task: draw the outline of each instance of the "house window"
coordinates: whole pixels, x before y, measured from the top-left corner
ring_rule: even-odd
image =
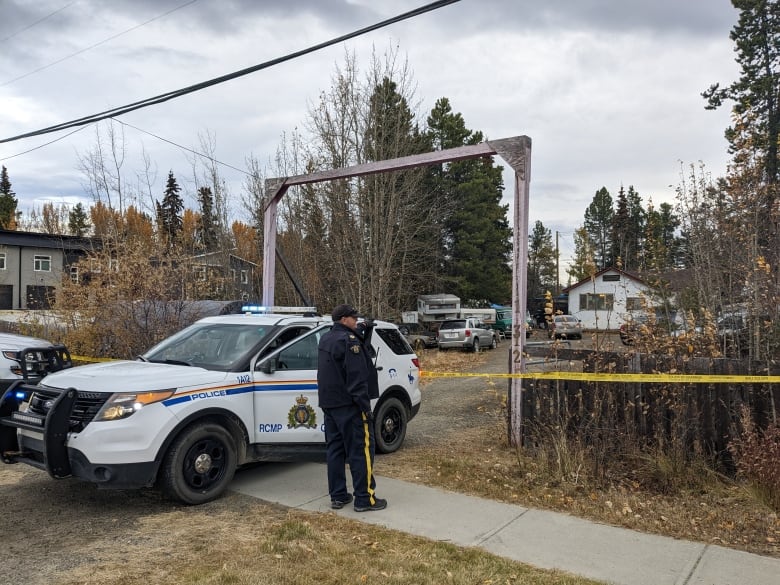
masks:
[[[615,295],[606,293],[590,293],[586,294],[580,294],[580,310],[589,310],[593,311],[608,310],[613,310],[614,296]]]
[[[34,272],[51,272],[51,256],[35,255],[34,258]]]
[[[235,269],[230,269],[231,279],[234,283],[237,279],[237,273]]]
[[[71,266],[70,269],[70,278],[72,282],[77,283],[79,282],[79,271],[78,266]]]
[[[241,284],[248,284],[249,282],[249,278],[248,271],[246,270],[241,270]]]
[[[620,281],[620,275],[618,274],[606,274],[602,276],[602,280],[605,282],[615,282]]]
[[[204,266],[196,266],[194,270],[195,274],[195,277],[197,281],[206,281],[207,279],[207,274],[206,267]]]
[[[626,297],[626,311],[633,311],[642,310],[643,306],[642,305],[642,297]]]
[[[0,270],[6,270],[6,254],[4,253],[0,253]]]

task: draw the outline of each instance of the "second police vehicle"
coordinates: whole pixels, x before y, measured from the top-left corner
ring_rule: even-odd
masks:
[[[223,494],[239,465],[260,461],[324,459],[323,413],[318,406],[316,377],[318,340],[333,325],[330,317],[261,313],[248,306],[245,313],[204,318],[151,348],[135,361],[115,361],[86,365],[49,374],[39,385],[17,384],[9,388],[0,400],[0,445],[5,463],[22,462],[47,470],[53,478],[76,477],[105,487],[125,489],[156,486],[173,498],[187,504],[205,503]],[[371,337],[381,396],[372,403],[378,453],[394,452],[403,443],[408,423],[420,410],[419,360],[395,325],[377,320]]]

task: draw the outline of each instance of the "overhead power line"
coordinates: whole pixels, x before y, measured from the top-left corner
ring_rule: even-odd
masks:
[[[125,126],[129,127],[162,141],[206,159],[216,162],[216,163],[249,176],[253,174],[244,170],[219,160],[210,155],[203,153],[179,144],[175,142],[139,127],[117,119],[111,119],[114,121]]]
[[[19,30],[4,38],[0,39],[0,43],[3,43],[11,39],[42,22],[62,11],[73,5],[76,1],[73,1],[52,12]]]
[[[345,41],[399,22],[443,7],[457,2],[460,0],[439,0],[375,24],[298,51],[228,74],[206,81],[129,104],[38,130],[7,138],[0,139],[0,144],[59,131],[92,123],[154,105],[173,99],[262,70]]]
[[[0,88],[34,74],[95,48],[110,41],[149,24],[198,1],[199,0],[190,0],[166,12],[156,16],[148,20],[123,31],[98,42],[36,69],[14,78],[1,83]]]

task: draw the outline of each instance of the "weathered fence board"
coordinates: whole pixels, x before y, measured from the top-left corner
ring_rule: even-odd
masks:
[[[687,454],[703,454],[730,470],[732,463],[728,449],[729,441],[741,432],[744,416],[748,416],[759,429],[777,421],[780,402],[780,387],[776,384],[719,384],[710,383],[602,382],[526,379],[523,384],[523,438],[533,442],[536,428],[565,428],[568,434],[590,443],[602,442],[608,438],[627,437],[641,447],[682,448]],[[677,360],[668,357],[629,353],[557,350],[555,359],[583,360],[583,372],[706,374],[777,374],[745,361],[718,358]]]

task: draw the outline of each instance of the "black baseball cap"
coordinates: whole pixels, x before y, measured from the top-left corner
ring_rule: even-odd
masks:
[[[346,304],[340,304],[333,309],[332,313],[332,317],[333,321],[338,321],[344,317],[358,317],[358,312],[352,305]]]

